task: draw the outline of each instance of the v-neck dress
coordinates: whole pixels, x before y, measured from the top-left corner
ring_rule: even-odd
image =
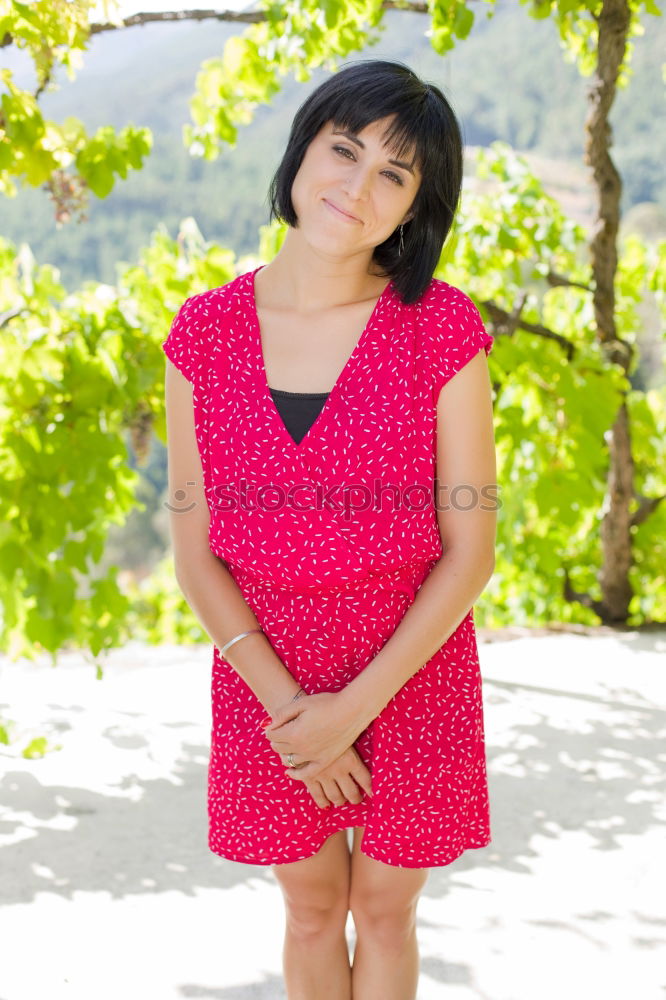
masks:
[[[470,297],[454,286],[434,277],[417,303],[404,305],[391,280],[380,295],[352,353],[312,425],[297,444],[279,415],[267,381],[254,289],[255,268],[222,286],[190,296],[175,314],[163,351],[192,384],[195,428],[210,516],[209,547],[225,564],[285,667],[308,694],[340,691],[371,662],[392,635],[443,551],[435,507],[436,405],[440,388],[483,348],[489,354],[493,341]],[[225,859],[259,865],[283,864],[313,856],[333,832],[363,826],[361,851],[367,856],[395,867],[422,868],[448,865],[467,849],[488,846],[490,833],[481,679],[472,607],[446,642],[403,686],[356,740],[355,748],[371,772],[373,796],[321,810],[303,782],[292,780],[259,726],[266,709],[214,645],[211,677],[212,723],[208,783],[209,849]]]

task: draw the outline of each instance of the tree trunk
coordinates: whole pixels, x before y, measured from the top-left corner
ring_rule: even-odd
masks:
[[[586,124],[585,162],[592,168],[597,196],[597,212],[590,247],[594,287],[593,296],[597,335],[608,360],[628,371],[632,353],[628,344],[618,339],[615,321],[615,277],[617,269],[617,236],[620,218],[621,178],[609,154],[612,138],[609,116],[616,91],[617,78],[624,59],[631,16],[627,0],[604,0],[598,19],[598,58],[596,71],[588,93],[589,108]],[[634,473],[627,407],[623,401],[617,414],[610,435],[607,492],[601,529],[602,561],[600,580],[602,599],[594,605],[604,623],[625,622],[632,593],[629,581],[629,572],[632,562],[630,501],[634,494]]]
[[[634,486],[633,482],[634,470],[627,409],[624,402],[618,412],[612,428],[609,444],[609,464],[606,505],[601,525],[602,559],[600,578],[602,597],[598,611],[604,624],[609,624],[626,621],[632,592],[629,580],[629,570],[632,564],[631,515],[628,505],[633,496]]]

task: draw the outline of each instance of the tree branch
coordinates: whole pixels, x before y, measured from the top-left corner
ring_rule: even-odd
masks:
[[[30,313],[30,308],[23,306],[7,310],[4,312],[0,313],[0,329],[8,325],[11,320],[24,313]]]
[[[603,602],[594,599],[587,593],[583,593],[575,591],[571,584],[568,567],[564,566],[564,575],[563,596],[564,600],[570,603],[578,603],[582,606],[591,610],[599,616],[603,620],[605,619]]]
[[[558,287],[562,286],[579,288],[586,291],[591,292],[593,291],[592,287],[583,283],[573,281],[564,276],[554,272],[549,271],[546,276],[547,283],[552,287]]]
[[[635,497],[639,502],[639,506],[630,519],[630,525],[635,526],[639,525],[645,521],[657,508],[660,503],[666,499],[666,494],[655,497],[646,497],[640,494],[634,493]]]
[[[267,18],[265,11],[243,11],[204,9],[150,12],[145,11],[127,16],[118,23],[104,22],[94,22],[89,25],[90,35],[156,22],[161,23],[177,21],[197,21],[212,20],[251,24],[264,22]],[[428,3],[410,1],[410,0],[383,0],[382,10],[402,10],[414,13],[429,14]],[[14,39],[10,32],[6,32],[0,41],[0,48],[13,44]]]
[[[122,19],[122,23],[99,22],[90,24],[90,34],[94,35],[105,31],[116,30],[154,22],[163,23],[167,22],[191,20],[198,21],[211,20],[226,21],[234,23],[260,23],[266,20],[266,13],[262,11],[243,11],[204,9],[152,12],[138,12]]]
[[[533,324],[521,319],[520,314],[525,303],[521,303],[519,308],[512,313],[507,312],[491,300],[483,300],[481,303],[487,310],[493,325],[497,327],[500,333],[511,336],[518,328],[556,342],[565,350],[569,361],[574,357],[575,347],[571,342],[561,335],[540,324]]]

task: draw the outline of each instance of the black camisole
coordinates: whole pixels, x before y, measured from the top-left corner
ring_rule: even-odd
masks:
[[[321,411],[329,393],[296,393],[274,389],[269,389],[275,405],[288,431],[296,443],[300,442],[312,425]]]

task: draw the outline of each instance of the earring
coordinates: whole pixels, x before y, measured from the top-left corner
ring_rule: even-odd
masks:
[[[404,247],[403,231],[404,227],[402,223],[400,226],[399,253],[400,256],[403,253]]]

